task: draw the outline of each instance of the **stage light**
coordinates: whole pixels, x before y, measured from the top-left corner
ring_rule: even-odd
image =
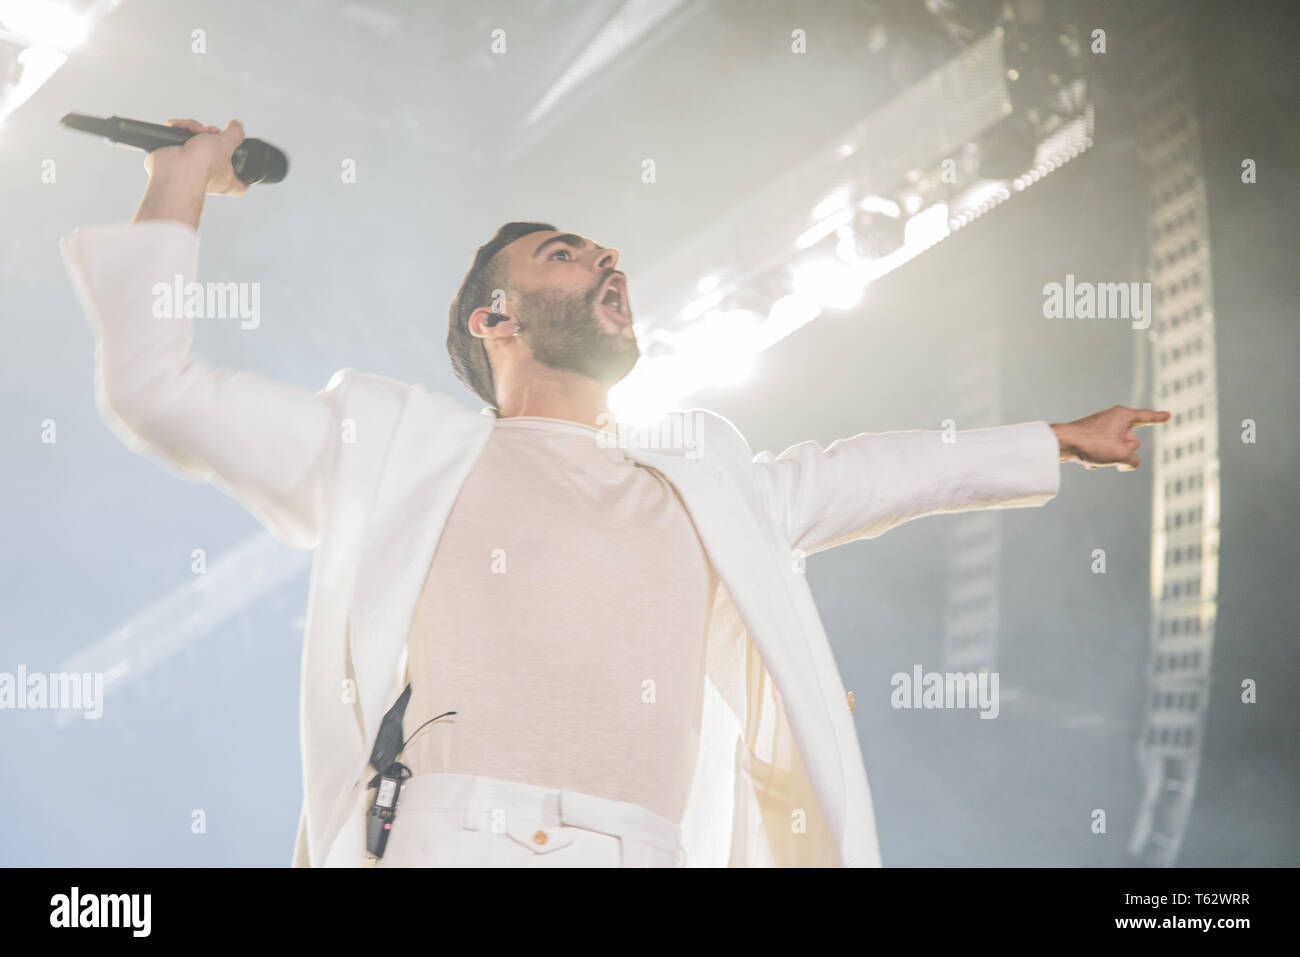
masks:
[[[645,425],[656,421],[680,403],[683,393],[676,391],[670,368],[676,361],[676,357],[668,357],[660,359],[642,359],[628,376],[611,388],[607,396],[609,407],[618,421],[632,425]]]
[[[30,46],[21,50],[12,61],[16,66],[17,81],[6,87],[0,87],[0,123],[33,95],[67,60],[66,54],[50,46]],[[0,53],[11,50],[12,46],[0,42]]]
[[[725,295],[726,289],[716,288],[688,303],[682,311],[682,315],[685,319],[692,320],[697,318],[716,306]]]
[[[836,256],[846,262],[852,263],[856,262],[861,258],[858,251],[856,237],[853,227],[849,225],[842,225],[836,231],[837,238],[836,245]]]
[[[856,267],[828,257],[824,257],[799,264],[793,270],[793,288],[795,293],[805,298],[811,299],[828,309],[837,310],[853,309],[860,301],[866,285],[862,272]]]
[[[741,329],[728,331],[725,318],[719,318],[708,334],[692,344],[690,352],[682,356],[681,387],[689,392],[704,387],[734,385],[746,380],[754,368],[753,338]]]
[[[841,226],[852,221],[854,214],[853,208],[842,208],[806,231],[796,238],[795,245],[797,249],[806,249],[814,245]]]
[[[759,325],[765,317],[748,309],[715,309],[706,314],[700,321],[686,330],[680,344],[680,387],[685,388],[735,384],[746,379],[753,366],[753,358]]]
[[[822,308],[813,298],[795,293],[791,293],[782,297],[772,304],[769,313],[770,322],[775,325],[774,338],[781,338],[816,318],[821,314]]]
[[[891,218],[899,218],[902,211],[898,203],[888,198],[876,195],[869,195],[861,200],[858,205],[860,210],[867,213],[879,213]]]
[[[713,384],[720,386],[730,386],[739,384],[747,380],[753,372],[754,364],[754,356],[752,352],[741,350],[736,350],[728,353],[716,353],[711,368]]]
[[[848,205],[849,197],[848,188],[843,186],[836,189],[813,209],[813,219],[820,221]]]
[[[964,214],[969,213],[971,219],[986,212],[1010,196],[1010,192],[1001,181],[987,181],[974,186],[963,194],[954,204]]]
[[[608,397],[610,408],[618,419],[629,424],[649,424],[680,405],[686,397],[705,388],[742,383],[752,373],[756,355],[774,339],[769,318],[750,309],[709,308],[696,321],[674,330],[657,329],[653,339],[630,374],[610,390]]]
[[[905,233],[905,223],[898,204],[880,197],[874,197],[869,210],[865,204],[859,204],[859,210],[854,227],[854,244],[858,257],[869,260],[880,260],[894,253],[904,245]]]
[[[89,18],[79,15],[63,4],[40,0],[0,0],[0,26],[34,46],[52,47],[58,50],[68,50],[76,47],[85,41],[89,31]]]
[[[662,418],[676,403],[631,394],[626,380],[611,390],[608,396],[608,404],[617,421],[632,426],[645,426]]]
[[[926,208],[909,218],[905,227],[905,245],[908,250],[919,250],[927,248],[944,239],[950,233],[948,207],[946,203],[939,203]]]

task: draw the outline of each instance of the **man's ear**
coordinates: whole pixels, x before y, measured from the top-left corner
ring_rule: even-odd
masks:
[[[479,338],[495,338],[509,336],[514,333],[500,320],[494,325],[488,325],[489,318],[497,314],[490,307],[479,307],[470,314],[467,321],[467,328],[472,335]],[[515,318],[507,306],[500,309],[500,314],[505,315],[507,320]]]

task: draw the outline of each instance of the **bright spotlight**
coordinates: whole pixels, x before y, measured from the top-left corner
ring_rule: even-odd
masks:
[[[67,50],[78,46],[84,42],[89,32],[89,19],[78,14],[63,4],[44,0],[0,0],[0,24],[7,30],[33,45],[53,47],[59,50]]]
[[[847,187],[841,186],[835,190],[814,208],[812,216],[813,220],[822,220],[845,207],[849,200],[849,192]]]
[[[821,314],[822,308],[815,300],[807,296],[792,293],[782,297],[772,304],[769,314],[770,320],[775,324],[781,335],[786,335],[816,318]]]
[[[632,425],[647,425],[658,420],[679,404],[681,393],[671,366],[675,365],[675,357],[663,359],[642,359],[625,379],[610,389],[608,396],[609,407],[619,421]]]
[[[950,232],[948,206],[944,203],[939,203],[928,207],[912,216],[905,225],[904,240],[906,248],[910,250],[920,250],[933,245],[948,236]]]
[[[846,310],[854,308],[861,300],[866,283],[861,271],[850,264],[831,258],[822,258],[803,263],[795,267],[793,275],[793,288],[795,293],[801,297],[813,300],[826,308],[834,310]]]

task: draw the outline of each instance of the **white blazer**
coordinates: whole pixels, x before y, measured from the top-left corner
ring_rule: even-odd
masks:
[[[157,222],[81,227],[59,243],[82,307],[97,336],[96,395],[101,414],[124,442],[237,497],[280,541],[315,550],[303,651],[300,711],[304,798],[293,862],[294,866],[364,866],[370,751],[379,721],[404,686],[405,641],[420,589],[451,506],[491,432],[491,410],[475,413],[447,395],[345,368],[315,393],[251,373],[214,368],[190,353],[194,320],[153,317],[154,285],[196,277],[198,234],[185,223]],[[704,409],[671,412],[658,434],[688,437],[682,448],[628,446],[627,455],[662,472],[680,494],[719,578],[706,648],[707,680],[699,758],[682,826],[688,866],[879,866],[881,862],[868,783],[846,692],[803,571],[803,555],[873,536],[911,519],[940,512],[1043,505],[1059,490],[1059,449],[1046,421],[955,433],[955,443],[935,429],[856,435],[823,448],[812,440],[756,456],[731,422]]]

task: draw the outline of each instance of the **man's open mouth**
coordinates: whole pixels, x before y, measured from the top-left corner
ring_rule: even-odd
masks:
[[[631,315],[627,294],[626,278],[620,275],[614,275],[606,282],[603,295],[598,300],[599,304],[605,307],[607,311],[614,313],[612,317],[616,321],[625,323],[630,321]]]

